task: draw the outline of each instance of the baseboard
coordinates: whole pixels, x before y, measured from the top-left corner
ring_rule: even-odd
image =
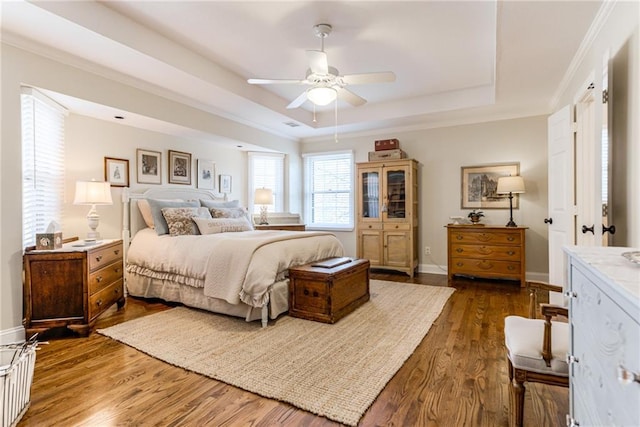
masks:
[[[427,273],[434,274],[445,275],[447,274],[446,265],[445,267],[434,264],[419,264],[418,269],[419,273]]]
[[[426,273],[443,275],[447,275],[447,267],[434,264],[420,264],[418,267],[418,271],[421,273]],[[548,282],[548,273],[532,272],[526,272],[526,280],[539,281],[544,282]]]
[[[13,328],[0,331],[0,345],[8,344],[25,341],[25,331],[22,326],[18,326]]]

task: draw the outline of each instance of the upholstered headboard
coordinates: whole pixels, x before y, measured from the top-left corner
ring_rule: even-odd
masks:
[[[201,199],[227,201],[227,196],[223,194],[218,194],[208,190],[189,188],[180,188],[172,187],[170,188],[162,187],[148,189],[142,192],[137,192],[127,188],[123,192],[123,235],[125,252],[129,245],[131,238],[140,230],[147,227],[138,208],[137,201],[144,198],[151,199],[180,199],[185,201]]]

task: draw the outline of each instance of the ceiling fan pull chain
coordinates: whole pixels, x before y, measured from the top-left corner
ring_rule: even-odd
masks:
[[[334,135],[335,143],[336,143],[340,142],[338,140],[338,113],[337,98],[334,102],[335,120]]]
[[[315,103],[312,103],[313,107],[313,123],[317,123],[316,116],[316,107]]]

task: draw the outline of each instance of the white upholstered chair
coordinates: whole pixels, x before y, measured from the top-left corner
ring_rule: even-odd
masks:
[[[530,319],[519,316],[509,316],[505,318],[505,341],[508,362],[510,385],[510,426],[522,427],[525,390],[525,382],[533,382],[568,387],[568,365],[566,361],[566,357],[569,347],[569,325],[565,322],[550,320],[558,316],[568,317],[568,308],[547,304],[540,304],[540,309],[543,319],[536,319],[535,314],[537,303],[536,294],[537,290],[561,292],[562,288],[557,286],[539,282],[526,282],[530,292]]]

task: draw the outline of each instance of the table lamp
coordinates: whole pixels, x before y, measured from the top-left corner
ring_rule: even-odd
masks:
[[[259,225],[268,225],[267,216],[267,207],[274,202],[272,189],[260,188],[255,190],[254,201],[255,204],[261,205],[260,210],[260,219]]]
[[[91,208],[87,216],[88,224],[90,229],[85,240],[91,242],[100,239],[100,234],[96,230],[99,224],[99,216],[96,209],[96,205],[112,205],[112,200],[109,182],[87,181],[77,181],[74,202],[75,205],[90,205]]]
[[[513,220],[513,194],[518,194],[525,193],[525,188],[523,178],[520,176],[508,176],[504,177],[500,177],[498,180],[497,188],[496,192],[499,194],[509,194],[510,214],[510,219],[506,226],[509,227],[515,227],[517,226]]]

